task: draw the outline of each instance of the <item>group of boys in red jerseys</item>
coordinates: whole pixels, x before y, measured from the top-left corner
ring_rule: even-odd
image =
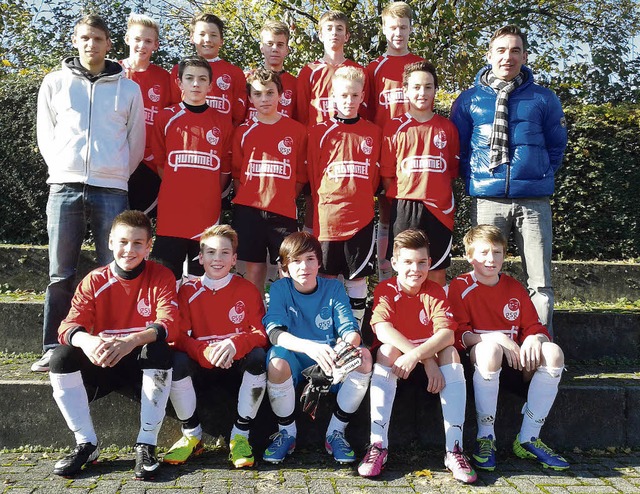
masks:
[[[130,180],[130,201],[134,208],[150,213],[157,198],[157,233],[152,248],[150,223],[134,211],[125,212],[114,221],[110,241],[115,263],[91,273],[81,284],[60,332],[61,349],[52,361],[51,378],[56,399],[79,447],[55,465],[55,474],[72,475],[97,458],[99,450],[82,387],[91,383],[99,390],[112,375],[121,379],[133,367],[142,371],[143,403],[135,469],[136,479],[153,479],[159,464],[154,446],[169,397],[182,424],[183,436],[164,456],[165,463],[178,464],[203,451],[202,428],[196,410],[195,375],[213,380],[231,369],[241,378],[236,419],[230,437],[230,459],[237,468],[255,464],[248,435],[267,388],[263,298],[268,266],[277,264],[283,240],[298,231],[296,200],[308,183],[307,221],[320,248],[295,254],[292,263],[314,256],[317,267],[299,276],[342,279],[353,315],[361,327],[367,298],[367,277],[379,270],[371,324],[376,340],[370,351],[375,363],[361,378],[370,383],[371,439],[357,472],[366,477],[379,476],[388,456],[388,430],[398,378],[416,380],[430,392],[440,395],[445,425],[445,465],[457,480],[471,484],[477,477],[473,467],[492,471],[496,465],[494,421],[501,368],[512,370],[528,393],[522,428],[512,447],[515,453],[561,471],[570,465],[539,440],[539,432],[555,398],[564,362],[562,352],[539,322],[525,290],[500,270],[507,243],[498,230],[482,224],[465,236],[466,255],[474,271],[452,281],[447,298],[445,271],[450,264],[454,207],[451,182],[458,176],[458,135],[455,125],[432,110],[438,83],[435,67],[407,50],[413,13],[405,2],[393,2],[381,14],[388,51],[364,69],[343,54],[350,35],[347,15],[330,10],[319,19],[319,37],[324,45],[324,57],[305,66],[296,79],[283,70],[290,35],[286,24],[268,20],[260,34],[264,66],[246,73],[219,57],[224,31],[222,20],[210,13],[194,17],[189,32],[198,56],[184,58],[168,73],[149,62],[158,44],[158,25],[146,16],[131,15],[126,37],[132,55],[120,63],[142,90],[148,133],[144,160]],[[463,453],[462,436],[466,402],[465,359],[472,368],[479,430],[471,460]],[[234,226],[220,225],[222,198],[233,183]],[[344,455],[334,458],[347,464],[356,458],[343,438]],[[182,280],[186,269],[187,278],[177,292],[168,279]],[[244,280],[230,271],[242,260]],[[151,261],[144,261],[149,254],[163,263],[173,274]],[[374,225],[376,193],[381,221]],[[280,462],[294,448],[287,444]]]

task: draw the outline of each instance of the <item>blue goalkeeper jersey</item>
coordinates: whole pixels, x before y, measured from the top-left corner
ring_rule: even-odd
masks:
[[[301,293],[296,290],[292,279],[286,278],[278,280],[271,285],[269,307],[263,321],[265,327],[268,334],[276,328],[286,328],[287,332],[297,337],[320,343],[335,344],[337,338],[343,338],[347,334],[353,332],[359,333],[359,326],[352,313],[348,297],[341,282],[335,279],[328,279],[317,277],[318,286],[315,291],[308,294]]]

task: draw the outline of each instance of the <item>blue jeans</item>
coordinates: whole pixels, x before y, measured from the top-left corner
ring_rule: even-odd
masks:
[[[552,238],[552,214],[548,197],[538,198],[500,199],[496,198],[473,198],[471,206],[471,217],[473,225],[484,224],[494,225],[500,229],[507,239],[512,229],[521,258],[523,270],[527,281],[527,286],[533,303],[541,321],[547,328],[552,337],[553,335],[552,323],[554,302],[554,293],[551,274]]]
[[[76,183],[70,184],[51,184],[46,212],[49,241],[49,273],[50,281],[46,290],[44,306],[43,347],[45,351],[58,345],[57,333],[61,321],[67,316],[76,284],[76,275],[79,257],[88,221],[95,237],[97,260],[101,266],[109,263],[113,258],[108,246],[109,233],[114,218],[128,207],[127,192],[124,190],[98,187]]]

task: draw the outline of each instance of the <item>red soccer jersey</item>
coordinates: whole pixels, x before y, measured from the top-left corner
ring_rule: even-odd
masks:
[[[298,75],[297,96],[297,120],[310,127],[329,119],[335,114],[334,106],[331,96],[331,80],[336,70],[347,65],[363,69],[359,64],[347,59],[340,65],[332,65],[320,60],[310,63],[303,67]],[[367,117],[366,102],[368,97],[367,84],[365,79],[365,91],[363,103],[359,112],[362,116]]]
[[[307,143],[306,128],[301,124],[287,117],[281,117],[279,121],[273,124],[266,124],[250,118],[235,130],[233,142],[232,177],[241,181],[233,202],[296,219],[296,183],[307,183],[306,163]]]
[[[321,241],[337,241],[349,239],[374,219],[374,197],[379,181],[379,159],[381,143],[381,131],[376,125],[360,117],[355,124],[346,124],[333,119],[315,126],[310,130],[308,146],[308,172],[314,203],[314,235]]]
[[[212,85],[207,97],[207,104],[220,113],[228,118],[230,123],[235,127],[244,121],[246,113],[247,102],[246,91],[246,80],[242,69],[225,60],[217,58],[209,61],[212,71]],[[176,104],[182,101],[182,93],[178,85],[178,67],[176,63],[171,72],[171,104]]]
[[[184,104],[180,103],[164,110],[157,116],[153,131],[152,148],[155,163],[164,170],[158,197],[157,234],[196,240],[204,229],[217,223],[221,213],[221,197],[220,174],[230,174],[230,151],[232,128],[228,120],[209,107],[203,113],[196,113],[185,108]]]
[[[380,175],[394,180],[386,193],[387,197],[420,201],[449,229],[453,230],[455,207],[452,185],[452,181],[458,176],[459,148],[458,132],[454,124],[447,119],[436,114],[427,122],[418,122],[407,113],[390,121],[384,130]]]
[[[297,82],[297,78],[288,72],[281,72],[280,75],[283,87],[283,93],[280,95],[278,107],[278,111],[281,115],[296,119],[296,102]],[[249,120],[256,117],[257,111],[251,102],[248,100],[247,120]],[[251,72],[246,73],[247,78]]]
[[[501,272],[498,284],[494,286],[485,285],[476,281],[473,271],[459,276],[451,281],[448,294],[452,309],[458,325],[456,332],[456,347],[463,349],[462,335],[469,331],[479,334],[494,331],[499,331],[506,334],[520,346],[526,337],[533,334],[543,334],[551,340],[548,332],[539,320],[538,315],[526,289],[517,280]]]
[[[145,112],[146,134],[146,145],[144,157],[144,163],[156,173],[157,169],[152,160],[151,141],[152,130],[155,118],[159,112],[170,104],[171,90],[171,81],[169,72],[162,68],[154,64],[150,64],[145,71],[137,71],[131,70],[127,59],[119,61],[120,65],[124,68],[126,77],[137,83],[140,87],[142,95]]]
[[[175,345],[177,349],[185,352],[203,367],[212,369],[212,365],[204,356],[204,350],[209,344],[231,338],[236,349],[234,360],[239,360],[256,347],[266,347],[268,343],[262,320],[265,313],[263,301],[257,288],[250,282],[233,274],[229,284],[220,289],[216,290],[206,286],[207,281],[206,277],[190,281],[181,286],[178,297],[180,309],[180,333]]]
[[[417,55],[411,53],[401,56],[392,56],[385,54],[372,61],[366,68],[366,72],[369,89],[368,109],[370,120],[383,128],[389,120],[401,116],[410,109],[409,101],[405,96],[402,83],[404,67],[408,64],[425,60]]]
[[[412,296],[402,291],[395,276],[378,284],[374,291],[374,302],[371,326],[375,333],[375,324],[383,322],[389,323],[404,336],[417,346],[429,339],[438,330],[447,329],[455,332],[456,324],[443,288],[436,283],[429,280],[425,281],[416,295]]]
[[[60,344],[70,344],[67,340],[68,331],[82,326],[90,334],[105,337],[123,336],[144,330],[151,324],[161,324],[167,331],[167,341],[175,341],[178,331],[178,310],[175,277],[169,269],[152,261],[145,261],[144,270],[133,280],[125,280],[115,274],[114,262],[94,270],[87,275],[78,286],[73,297],[70,311],[57,330]]]

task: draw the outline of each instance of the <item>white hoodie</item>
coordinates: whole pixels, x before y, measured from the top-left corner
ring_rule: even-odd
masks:
[[[72,56],[63,61],[62,69],[46,75],[39,91],[37,111],[37,140],[40,151],[48,167],[49,176],[47,184],[82,183],[94,186],[126,190],[129,176],[143,159],[145,144],[145,123],[143,102],[139,87],[136,83],[123,77],[122,67],[114,61],[106,60],[105,72],[91,81],[87,73]]]

